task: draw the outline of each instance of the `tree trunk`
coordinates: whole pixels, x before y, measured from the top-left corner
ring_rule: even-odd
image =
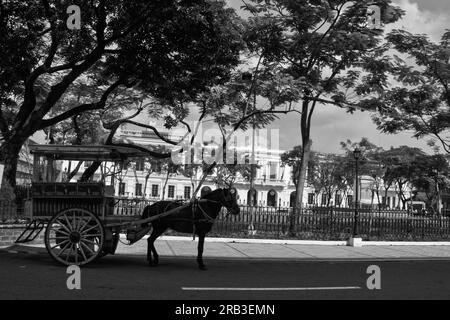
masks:
[[[296,189],[296,196],[292,212],[291,213],[290,219],[289,232],[291,236],[295,235],[295,221],[296,215],[300,215],[302,212],[302,208],[303,204],[302,203],[304,187],[306,181],[307,175],[306,177],[311,150],[312,141],[308,139],[308,142],[302,146],[302,151],[299,168]]]
[[[385,193],[384,193],[385,195],[384,200],[385,198],[383,205],[383,209],[389,209],[390,204],[388,202],[388,188],[385,187]]]
[[[94,161],[90,167],[85,170],[79,181],[80,182],[89,182],[95,173],[99,168],[102,162],[100,161]]]
[[[83,163],[83,161],[79,161],[77,165],[76,166],[73,171],[70,171],[70,167],[69,165],[69,170],[67,178],[66,177],[66,182],[70,182],[73,177],[78,173],[80,168]]]
[[[164,200],[165,198],[165,192],[169,177],[170,173],[169,169],[167,172],[167,173],[163,187],[162,192],[162,199],[160,200]]]
[[[0,148],[0,160],[4,165],[3,177],[1,185],[1,193],[2,197],[6,200],[14,200],[15,197],[14,190],[16,186],[16,180],[17,168],[19,157],[20,152],[24,141],[18,141],[16,142],[5,142]]]
[[[373,189],[371,192],[371,201],[370,208],[372,211],[373,207],[373,204],[374,200],[375,192]]]
[[[143,198],[145,198],[147,193],[146,192],[148,186],[148,182],[150,175],[151,174],[147,174],[145,177],[144,188],[143,194]]]

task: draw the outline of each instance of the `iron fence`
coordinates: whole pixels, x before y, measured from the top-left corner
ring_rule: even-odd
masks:
[[[212,236],[259,238],[275,238],[282,239],[286,238],[316,240],[346,240],[351,236],[354,222],[354,208],[320,207],[308,207],[293,214],[293,209],[286,207],[273,207],[261,206],[253,207],[240,205],[241,213],[236,216],[227,214],[226,209],[222,210],[215,223],[211,232]],[[358,235],[365,240],[382,240],[439,241],[450,240],[450,217],[446,215],[421,215],[403,210],[381,210],[359,209]],[[147,206],[159,201],[159,199],[127,198],[114,198],[114,215],[120,215],[137,216],[142,214],[143,209]],[[26,200],[12,202],[0,201],[0,223],[16,223],[24,220],[31,204]],[[295,233],[293,237],[289,232],[291,217],[292,219]]]
[[[287,238],[315,240],[347,240],[352,234],[355,214],[353,208],[336,208],[312,207],[303,209],[301,214],[298,210],[294,216],[291,208],[257,207],[241,206],[241,214],[237,216],[227,215],[226,211],[222,211],[215,224],[212,231],[215,236],[238,237],[273,238]],[[366,209],[359,211],[358,226],[358,235],[365,240],[416,241],[437,241],[450,240],[450,217],[441,215],[419,215],[403,210],[373,210]],[[293,222],[294,237],[289,233],[291,217]]]

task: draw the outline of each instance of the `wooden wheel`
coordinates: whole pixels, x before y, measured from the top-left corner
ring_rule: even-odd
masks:
[[[105,235],[103,225],[96,215],[88,211],[81,209],[69,209],[61,212],[54,216],[50,221],[46,229],[45,238],[45,243],[47,251],[56,261],[65,265],[84,265],[96,259],[102,251]]]

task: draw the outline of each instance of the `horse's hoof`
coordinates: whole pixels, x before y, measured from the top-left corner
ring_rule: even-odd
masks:
[[[208,268],[204,265],[200,265],[199,268],[201,270],[206,271],[207,269]]]

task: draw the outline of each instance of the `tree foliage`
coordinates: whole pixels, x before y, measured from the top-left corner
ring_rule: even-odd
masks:
[[[119,88],[132,88],[140,93],[140,101],[150,96],[177,114],[186,114],[184,104],[195,99],[210,86],[223,84],[229,79],[231,70],[238,64],[242,47],[241,34],[241,23],[234,10],[225,7],[224,1],[218,0],[175,1],[121,1],[117,0],[79,1],[82,15],[81,30],[70,30],[66,27],[67,9],[71,1],[32,0],[27,2],[12,0],[0,3],[0,132],[4,138],[0,158],[5,164],[5,177],[10,184],[14,184],[18,153],[23,143],[35,132],[58,124],[86,112],[98,110],[104,111],[114,92]],[[78,99],[72,99],[78,85],[87,83],[97,88],[94,92],[90,90],[77,90],[84,94]]]
[[[394,30],[387,37],[391,48],[402,54],[404,58],[395,55],[390,63],[391,67],[386,71],[386,75],[392,75],[396,81],[383,87],[381,93],[369,101],[363,101],[364,106],[367,102],[373,110],[378,112],[374,117],[374,121],[383,132],[390,133],[395,133],[406,130],[412,130],[415,137],[420,138],[426,136],[430,136],[439,141],[446,152],[450,152],[448,133],[450,126],[450,29],[444,33],[439,43],[434,43],[425,35],[415,35],[403,30]]]

